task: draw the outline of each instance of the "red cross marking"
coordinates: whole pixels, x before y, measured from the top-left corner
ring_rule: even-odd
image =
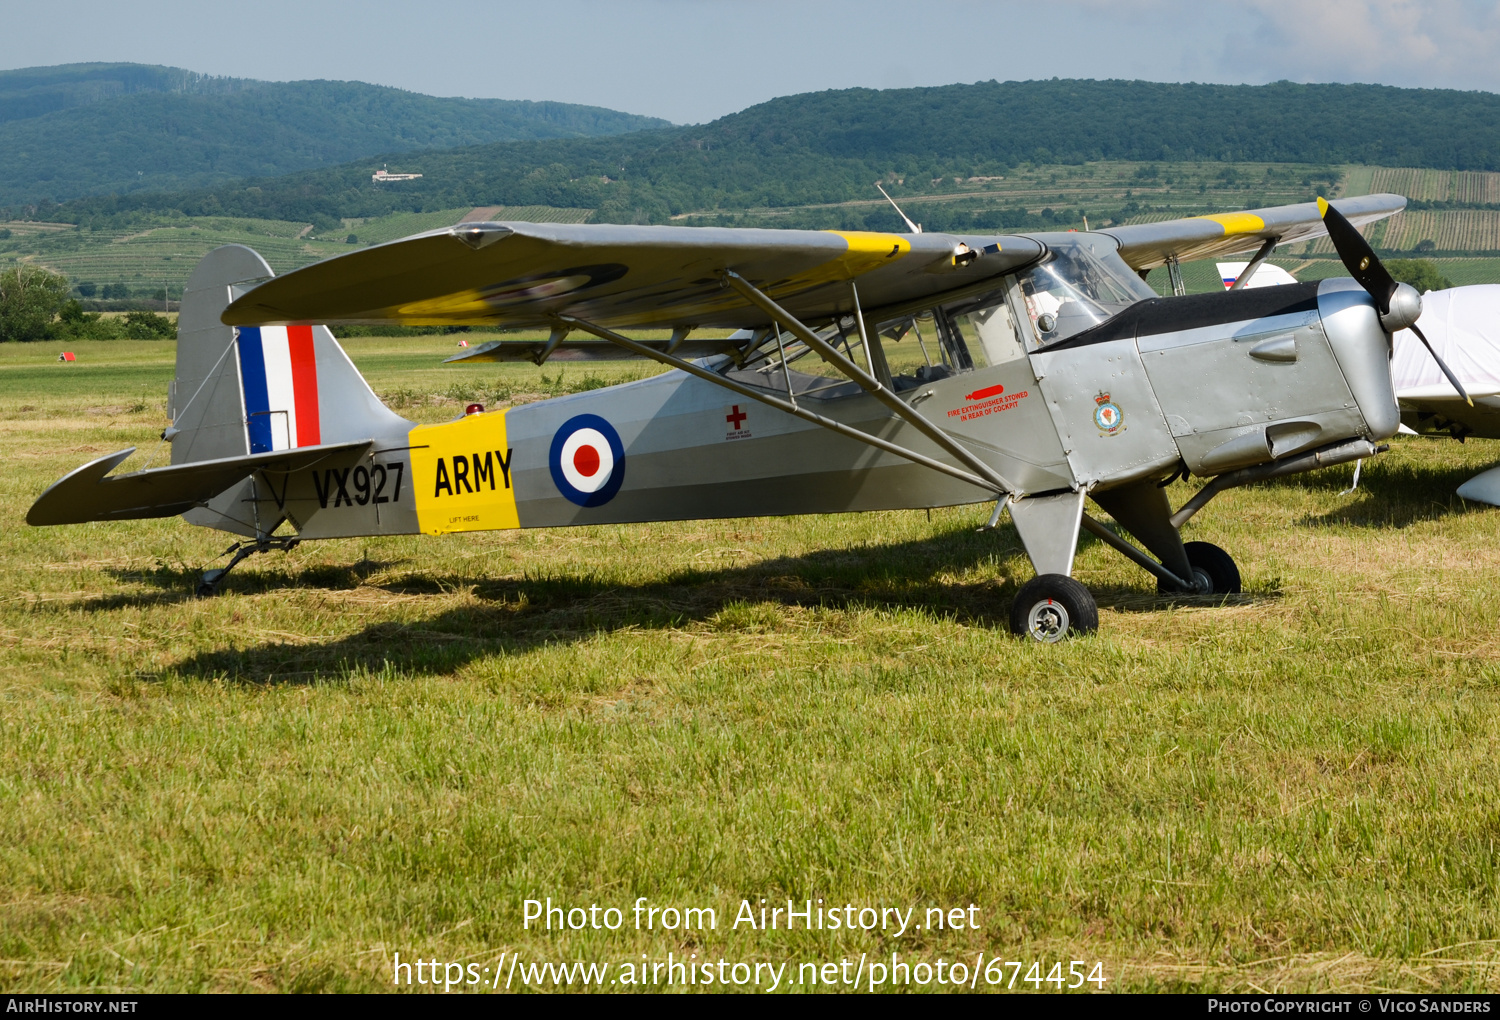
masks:
[[[737,405],[733,405],[732,413],[726,417],[726,422],[730,423],[735,430],[741,430],[743,421],[748,417],[747,412],[742,412]]]

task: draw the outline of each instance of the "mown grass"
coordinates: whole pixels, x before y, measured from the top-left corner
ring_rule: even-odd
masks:
[[[742,961],[825,960],[860,953],[1104,961],[1108,989],[1497,989],[1500,663],[1495,511],[1459,501],[1453,487],[1500,454],[1496,443],[1405,440],[1367,466],[1353,495],[1347,467],[1225,494],[1187,529],[1235,553],[1247,591],[1229,600],[1158,599],[1149,578],[1086,537],[1077,570],[1102,604],[1099,636],[1045,648],[1011,640],[1003,623],[1011,594],[1032,574],[1011,528],[976,533],[989,508],[328,542],[250,560],[211,601],[189,598],[192,582],[229,541],[173,520],[35,530],[21,520],[47,483],[99,452],[156,442],[171,344],[80,344],[81,363],[58,366],[47,347],[0,349],[0,426],[10,450],[0,487],[0,919],[0,986],[8,990],[377,990],[389,987],[392,954],[491,964],[506,950],[534,959],[637,960],[687,952]],[[524,396],[569,388],[553,366],[432,367],[452,338],[350,341],[379,393],[413,393],[404,413],[439,421],[460,402],[438,384]],[[740,898],[897,906],[980,906],[980,931],[880,935],[729,930]],[[566,904],[716,906],[715,933],[523,931],[522,899],[547,896]],[[646,370],[630,363],[567,367],[567,380],[623,378]]]

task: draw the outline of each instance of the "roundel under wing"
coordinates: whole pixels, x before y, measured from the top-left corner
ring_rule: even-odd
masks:
[[[615,496],[623,483],[625,467],[625,453],[619,435],[609,422],[597,415],[583,414],[569,419],[554,433],[549,456],[549,466],[554,483],[561,494],[571,502],[584,507],[596,507],[606,503]]]

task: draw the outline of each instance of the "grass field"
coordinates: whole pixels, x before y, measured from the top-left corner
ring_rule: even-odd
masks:
[[[0,426],[12,451],[0,487],[0,925],[0,984],[6,991],[389,989],[394,955],[498,966],[517,951],[525,961],[710,959],[818,962],[898,951],[910,962],[988,953],[1014,961],[1101,961],[1107,989],[1500,990],[1500,650],[1496,511],[1458,501],[1453,487],[1500,456],[1500,443],[1398,440],[1348,496],[1348,467],[1225,494],[1187,528],[1237,556],[1247,591],[1226,601],[1157,598],[1149,578],[1085,536],[1077,571],[1101,601],[1100,634],[1049,648],[1013,641],[1003,625],[1009,598],[1032,573],[1011,527],[977,534],[988,508],[329,542],[250,560],[211,601],[187,594],[229,539],[172,520],[34,530],[21,520],[47,483],[102,452],[157,441],[172,344],[77,342],[78,364],[56,364],[56,344],[0,347]],[[473,393],[512,401],[649,373],[644,365],[437,367],[448,338],[349,341],[376,388],[421,420],[445,420]],[[978,909],[979,930],[881,933],[730,930],[740,900]],[[539,932],[522,928],[524,898],[571,904],[714,906],[717,931]]]

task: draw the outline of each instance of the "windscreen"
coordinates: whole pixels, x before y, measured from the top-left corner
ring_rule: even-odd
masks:
[[[1130,305],[1156,295],[1112,250],[1099,255],[1091,251],[1086,243],[1054,244],[1049,241],[1049,256],[1041,263],[1019,277],[1036,344],[1042,345],[1066,338],[1104,321]]]

